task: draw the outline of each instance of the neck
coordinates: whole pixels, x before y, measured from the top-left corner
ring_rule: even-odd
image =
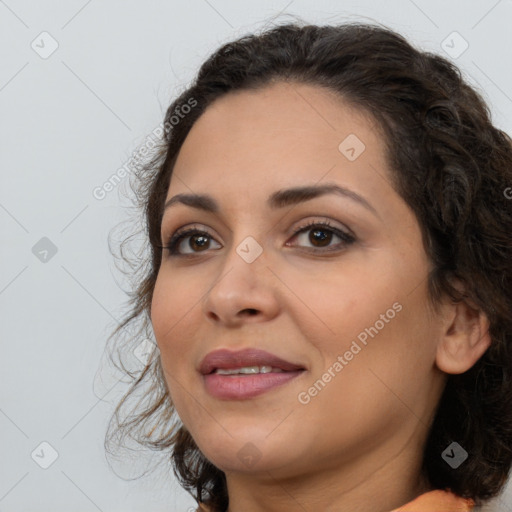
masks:
[[[300,510],[313,510],[320,512],[388,512],[412,500],[430,489],[421,473],[421,455],[422,443],[417,443],[413,435],[405,445],[390,445],[369,451],[366,456],[342,466],[338,463],[330,467],[325,467],[316,471],[305,470],[303,474],[291,474],[290,468],[282,468],[262,472],[258,474],[243,474],[229,471],[226,476],[229,499],[228,512],[288,512]],[[333,457],[339,461],[340,457]]]

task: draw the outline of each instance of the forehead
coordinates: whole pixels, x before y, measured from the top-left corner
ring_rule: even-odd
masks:
[[[387,173],[384,142],[379,134],[372,116],[352,106],[337,94],[322,87],[305,84],[278,82],[256,90],[229,93],[211,104],[193,126],[183,144],[176,162],[168,195],[184,192],[230,188],[253,193],[264,191],[267,196],[276,188],[301,184],[313,184],[325,179],[371,192],[381,188]]]

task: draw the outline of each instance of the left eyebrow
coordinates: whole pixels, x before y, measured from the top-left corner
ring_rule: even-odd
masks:
[[[364,197],[352,190],[332,183],[328,183],[321,185],[315,185],[289,188],[277,191],[271,194],[267,201],[268,206],[273,209],[281,208],[310,200],[328,194],[336,194],[354,201],[361,205],[371,212],[376,216],[380,218],[375,208]],[[213,197],[205,194],[177,194],[170,199],[165,203],[164,210],[174,205],[179,203],[209,212],[216,213],[220,210],[219,205]]]

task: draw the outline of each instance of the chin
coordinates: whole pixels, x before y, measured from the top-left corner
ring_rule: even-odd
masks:
[[[218,468],[224,472],[251,473],[265,472],[274,471],[288,465],[293,465],[291,461],[287,462],[282,459],[283,454],[267,454],[266,456],[253,445],[248,443],[239,450],[235,450],[221,453],[218,451],[209,455],[208,460]]]

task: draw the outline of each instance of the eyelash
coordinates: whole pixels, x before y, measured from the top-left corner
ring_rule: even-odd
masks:
[[[187,237],[194,234],[214,238],[206,231],[192,227],[190,228],[176,231],[169,239],[165,246],[160,246],[161,249],[165,249],[169,251],[169,256],[174,257],[193,257],[204,251],[190,254],[182,254],[177,251],[179,244]],[[330,232],[339,237],[343,241],[338,244],[348,246],[355,242],[356,238],[354,236],[332,226],[329,221],[312,221],[296,229],[293,233],[292,238],[294,238],[301,233],[309,231],[313,228],[319,228],[324,231]],[[334,248],[330,247],[326,249],[316,248],[306,248],[307,252],[322,253],[339,251],[339,248]]]

